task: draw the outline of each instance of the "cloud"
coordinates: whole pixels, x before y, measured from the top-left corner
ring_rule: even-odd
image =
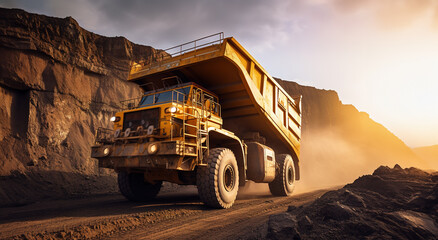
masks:
[[[165,48],[183,42],[214,33],[224,31],[227,36],[236,36],[240,40],[246,43],[257,51],[273,48],[278,42],[287,42],[292,36],[305,30],[305,23],[299,10],[305,5],[302,0],[293,2],[278,0],[271,1],[255,0],[219,1],[211,0],[207,1],[195,0],[181,1],[177,0],[155,1],[127,0],[123,1],[113,0],[81,0],[77,1],[61,0],[47,0],[41,1],[37,4],[30,0],[20,0],[16,1],[0,1],[1,6],[23,8],[28,11],[35,11],[41,13],[60,17],[71,16],[77,20],[84,28],[100,34],[109,36],[122,35],[135,42]]]
[[[281,45],[293,42],[297,35],[320,31],[325,26],[334,21],[340,22],[345,21],[375,21],[381,28],[393,30],[405,27],[422,18],[428,17],[433,27],[438,30],[438,1],[432,0],[363,0],[359,1],[345,0],[299,0],[291,1],[275,0],[271,1],[253,0],[220,1],[208,0],[163,0],[159,1],[147,0],[75,0],[43,0],[38,2],[31,0],[0,0],[0,6],[23,8],[28,11],[61,17],[72,16],[85,28],[96,33],[108,36],[124,36],[134,42],[161,48],[165,48],[211,34],[224,31],[227,36],[234,36],[254,53],[263,53]],[[362,15],[351,19],[348,15]]]
[[[395,30],[407,27],[416,22],[425,18],[430,22],[430,26],[433,26],[437,24],[436,16],[438,13],[438,1],[432,0],[388,0],[384,1],[378,0],[363,0],[359,1],[343,0],[336,0],[334,3],[334,7],[341,12],[354,14],[362,12],[365,12],[369,15],[371,15],[379,26],[387,30]]]
[[[131,0],[122,2],[116,1],[94,1],[102,15],[101,19],[105,22],[111,22],[112,27],[108,27],[108,31],[113,32],[123,30],[125,35],[132,40],[161,47],[166,47],[176,43],[176,41],[183,42],[224,30],[227,35],[239,36],[242,41],[247,41],[256,48],[270,48],[277,41],[287,41],[291,34],[303,31],[303,27],[298,20],[293,20],[294,5],[280,1],[267,2],[260,0],[256,1],[244,0],[229,2],[217,1],[201,1],[197,0],[181,1],[141,1]],[[102,26],[107,25],[102,22]]]

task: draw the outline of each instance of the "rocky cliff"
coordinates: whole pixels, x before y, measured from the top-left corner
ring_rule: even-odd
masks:
[[[0,71],[0,132],[0,204],[19,204],[47,197],[56,197],[113,191],[116,191],[114,177],[98,170],[96,161],[90,158],[90,148],[96,128],[100,126],[109,126],[109,119],[118,108],[121,100],[138,96],[142,93],[137,86],[126,81],[127,75],[131,60],[138,60],[156,57],[163,53],[150,47],[134,44],[122,37],[104,37],[87,31],[80,27],[76,21],[69,17],[62,19],[33,14],[14,9],[0,9],[0,54],[1,58]]]
[[[158,57],[164,53],[150,47],[134,44],[122,37],[103,37],[82,29],[75,20],[69,17],[62,19],[33,14],[14,9],[0,9],[0,109],[0,195],[0,205],[17,205],[48,198],[79,196],[117,191],[115,179],[111,172],[98,169],[96,161],[89,157],[95,129],[100,126],[109,126],[109,117],[119,110],[119,101],[140,95],[141,91],[137,86],[126,81],[130,62]],[[416,157],[406,145],[381,125],[371,120],[366,113],[359,112],[351,105],[342,105],[335,91],[326,91],[278,80],[291,95],[303,94],[303,134],[301,163],[302,169],[302,186],[318,187],[353,180],[360,174],[371,172],[377,166],[397,162],[405,166],[415,165]]]

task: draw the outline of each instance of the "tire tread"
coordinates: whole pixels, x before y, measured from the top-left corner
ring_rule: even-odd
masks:
[[[220,162],[226,154],[233,154],[232,151],[226,148],[215,148],[211,149],[207,161],[208,162],[207,167],[199,167],[197,170],[197,184],[199,196],[202,202],[212,207],[219,208],[229,208],[233,205],[234,201],[230,203],[226,203],[221,199],[218,187],[217,179],[219,170]]]
[[[284,180],[285,175],[284,171],[285,171],[284,167],[286,158],[290,157],[290,155],[286,154],[280,154],[276,156],[277,167],[276,165],[276,174],[275,179],[271,182],[269,184],[269,188],[271,193],[275,196],[287,196],[291,194],[291,192],[288,192],[285,185],[285,178]]]

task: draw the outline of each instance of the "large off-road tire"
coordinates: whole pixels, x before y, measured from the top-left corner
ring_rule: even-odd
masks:
[[[197,170],[197,186],[200,199],[207,205],[216,208],[230,208],[236,199],[239,185],[239,173],[236,159],[232,151],[226,148],[215,148],[210,150],[210,153],[207,160],[207,167],[199,167]]]
[[[276,175],[274,180],[269,184],[269,188],[271,193],[276,196],[287,196],[291,195],[295,187],[295,170],[293,161],[291,156],[287,154],[281,154],[276,156]]]
[[[140,173],[129,173],[123,171],[118,173],[118,181],[119,189],[123,196],[127,198],[128,200],[138,202],[142,202],[151,200],[156,197],[160,190],[162,185],[162,181],[158,181],[154,184],[149,183],[144,181],[144,175]]]

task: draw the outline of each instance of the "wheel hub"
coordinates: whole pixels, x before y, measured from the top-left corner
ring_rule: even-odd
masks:
[[[234,189],[235,181],[235,172],[232,166],[231,165],[227,165],[224,170],[224,177],[223,175],[224,186],[225,190],[229,192],[233,190]]]
[[[287,172],[287,183],[290,185],[294,184],[293,183],[293,177],[294,179],[292,167],[288,167]]]

